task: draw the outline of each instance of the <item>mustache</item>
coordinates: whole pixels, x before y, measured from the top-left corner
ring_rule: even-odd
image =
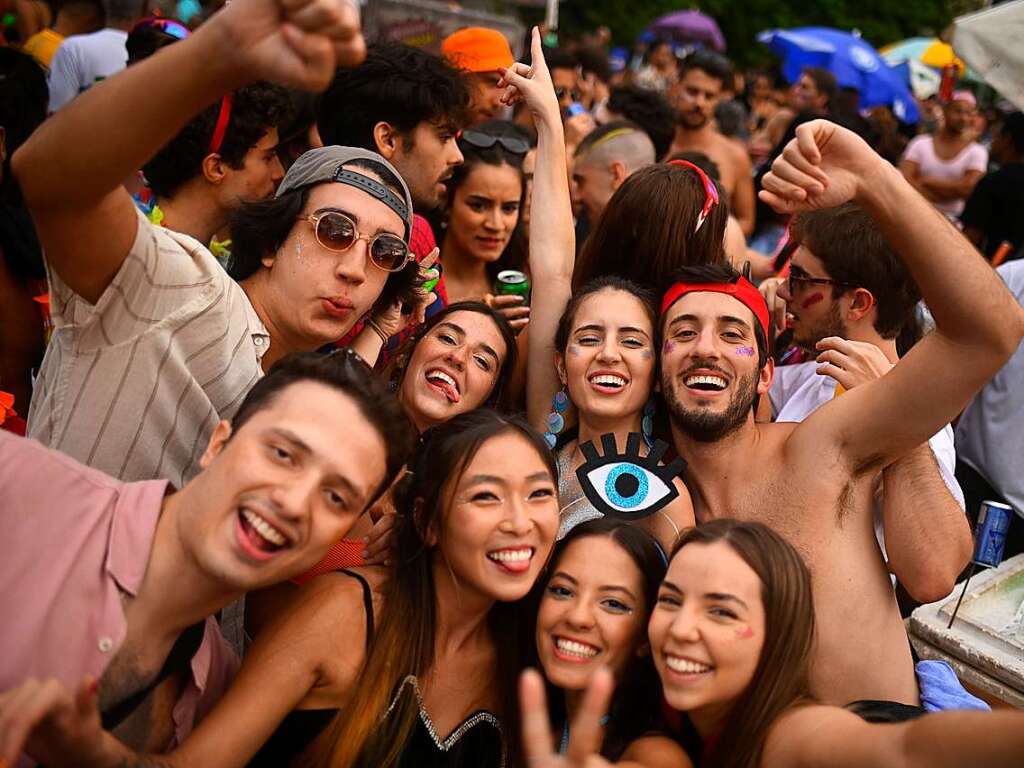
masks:
[[[712,371],[722,374],[724,378],[729,379],[729,374],[710,360],[705,361],[698,361],[679,374],[679,378],[684,378],[697,371]]]

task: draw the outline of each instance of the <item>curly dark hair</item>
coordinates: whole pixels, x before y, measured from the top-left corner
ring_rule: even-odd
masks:
[[[234,169],[241,169],[246,155],[268,131],[289,121],[292,105],[286,89],[270,83],[259,82],[244,87],[231,94],[231,112],[223,142],[217,154]],[[159,197],[171,197],[185,183],[200,174],[203,159],[210,154],[210,145],[222,104],[220,100],[195,117],[142,168],[150,188]]]
[[[243,204],[231,217],[232,249],[227,271],[234,280],[241,281],[256,273],[262,266],[262,258],[276,254],[288,237],[307,204],[311,187],[308,185],[265,200]],[[397,299],[410,304],[415,298],[415,290],[421,281],[418,275],[418,264],[412,259],[402,270],[389,274],[382,291],[375,304],[375,308],[387,307]],[[404,193],[401,182],[388,168],[370,159],[358,159],[345,164],[345,168],[362,168],[378,176],[384,185],[401,197]]]
[[[370,46],[363,64],[351,69],[339,69],[332,83],[316,103],[316,120],[319,133],[325,145],[351,146],[377,151],[372,129],[379,122],[387,122],[407,138],[419,123],[442,121],[453,130],[461,128],[465,122],[470,100],[470,93],[465,77],[445,60],[420,49],[396,42],[382,42]]]
[[[611,89],[607,105],[608,110],[640,126],[648,135],[654,145],[657,159],[664,158],[671,147],[675,132],[675,114],[671,105],[663,95],[657,92],[634,85],[622,85]]]

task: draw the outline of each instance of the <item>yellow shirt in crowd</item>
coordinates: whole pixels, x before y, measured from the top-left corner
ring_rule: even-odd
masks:
[[[30,37],[21,48],[24,52],[32,56],[41,64],[48,69],[51,61],[57,50],[65,38],[51,29],[44,29]]]

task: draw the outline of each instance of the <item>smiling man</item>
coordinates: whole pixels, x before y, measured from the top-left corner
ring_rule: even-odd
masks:
[[[408,255],[413,206],[406,186],[392,166],[375,152],[334,147],[311,150],[292,165],[272,200],[242,206],[234,221],[230,278],[204,245],[185,235],[151,225],[120,184],[171,139],[197,112],[250,81],[262,79],[305,88],[324,88],[338,64],[359,63],[365,50],[355,8],[343,0],[305,0],[293,9],[317,55],[299,56],[290,37],[294,30],[271,0],[236,0],[189,37],[96,86],[50,120],[15,155],[12,166],[39,231],[48,266],[54,334],[37,381],[29,416],[29,436],[123,480],[167,478],[180,486],[195,474],[202,449],[220,419],[230,418],[249,389],[275,361],[290,352],[313,350],[342,337],[373,306],[390,307],[399,297],[410,301],[417,270]],[[80,137],[93,136],[89,152],[82,152]],[[161,98],[152,98],[152,83],[161,83]]]
[[[823,120],[799,126],[796,138],[765,178],[764,200],[786,214],[839,205],[853,199],[869,213],[916,281],[935,318],[937,327],[885,376],[865,384],[824,405],[799,424],[759,424],[754,422],[754,402],[768,392],[774,372],[767,350],[768,308],[755,287],[727,267],[691,268],[666,292],[662,307],[661,387],[669,407],[674,445],[688,464],[686,479],[699,521],[725,517],[762,521],[786,537],[804,555],[814,579],[818,642],[812,673],[812,692],[825,703],[849,704],[867,716],[896,720],[919,713],[920,698],[911,653],[887,570],[873,534],[870,514],[876,472],[920,445],[949,421],[1012,354],[1024,332],[1024,314],[1001,282],[961,235],[855,134]],[[984,313],[968,310],[984,303]]]
[[[6,739],[0,748],[11,750],[15,732],[28,736],[27,749],[42,764],[63,765],[69,757],[46,752],[55,742],[45,713],[58,704],[64,687],[97,698],[106,729],[136,749],[161,752],[180,742],[223,693],[238,663],[220,635],[213,614],[247,591],[290,579],[316,562],[390,484],[410,453],[413,433],[397,401],[353,353],[306,353],[286,357],[248,393],[232,420],[219,422],[202,456],[200,474],[177,492],[163,479],[125,484],[24,438],[0,432],[0,520],[5,534],[0,549],[0,612],[13,623],[0,639],[0,731]]]

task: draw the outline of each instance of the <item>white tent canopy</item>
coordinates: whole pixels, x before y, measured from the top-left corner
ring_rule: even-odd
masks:
[[[960,17],[954,23],[953,47],[957,55],[969,64],[992,87],[1020,109],[1024,110],[1024,18],[1024,0],[1016,0],[980,12]]]

